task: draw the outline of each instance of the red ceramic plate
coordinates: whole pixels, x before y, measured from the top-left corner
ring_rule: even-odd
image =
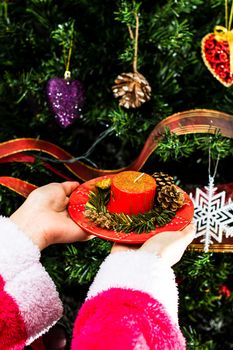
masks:
[[[182,208],[177,211],[175,216],[170,223],[151,231],[148,233],[140,233],[140,234],[132,232],[131,233],[117,232],[112,230],[108,230],[95,225],[96,224],[84,216],[85,206],[89,198],[89,192],[95,190],[95,183],[101,180],[113,177],[115,175],[108,175],[93,179],[82,184],[71,194],[69,203],[68,207],[68,211],[72,219],[85,231],[98,237],[112,241],[125,243],[132,244],[139,244],[143,243],[148,239],[157,234],[161,232],[168,231],[174,231],[181,230],[187,226],[191,221],[193,217],[194,212],[194,208],[193,203],[189,196],[184,191],[180,189],[184,194],[185,198],[185,203]]]

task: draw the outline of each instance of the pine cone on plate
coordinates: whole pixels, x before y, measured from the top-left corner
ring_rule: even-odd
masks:
[[[173,184],[171,185],[167,185],[163,187],[162,188],[157,194],[157,200],[164,210],[165,209],[173,211],[176,211],[183,206],[184,202],[184,194]]]
[[[86,211],[85,209],[84,215],[92,221],[98,226],[102,227],[103,228],[110,229],[112,228],[111,217],[109,213],[99,213],[94,210],[91,210],[87,209]]]
[[[156,181],[156,185],[157,191],[158,192],[165,186],[174,184],[174,180],[173,177],[163,172],[156,172],[152,174],[152,177],[154,177]]]
[[[114,95],[114,97],[119,98],[119,105],[126,108],[135,108],[139,107],[144,103],[150,99],[151,93],[151,88],[148,82],[143,75],[137,72],[130,72],[128,73],[123,73],[117,76],[116,81],[115,79],[115,84],[112,88]]]

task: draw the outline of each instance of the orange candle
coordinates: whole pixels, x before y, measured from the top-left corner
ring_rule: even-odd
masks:
[[[112,213],[122,213],[130,215],[135,215],[146,212],[152,209],[154,203],[154,199],[156,190],[156,183],[155,179],[151,176],[144,173],[133,171],[126,171],[115,175],[112,179],[110,200],[106,208]]]

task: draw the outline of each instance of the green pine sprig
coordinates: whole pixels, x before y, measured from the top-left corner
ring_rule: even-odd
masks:
[[[86,204],[86,209],[94,210],[98,213],[102,212],[105,213],[107,212],[106,206],[110,198],[110,191],[107,190],[97,189],[97,191],[91,191],[89,195],[89,200]]]
[[[111,213],[108,211],[106,206],[109,200],[110,196],[110,190],[103,190],[98,188],[96,191],[91,191],[89,196],[89,200],[86,204],[86,210],[85,215],[91,220],[95,222],[102,227],[106,227],[115,231],[119,232],[123,231],[126,233],[134,232],[139,234],[142,233],[149,232],[170,222],[175,215],[175,212],[165,209],[158,205],[151,210],[143,214],[133,215],[129,215],[122,213]]]

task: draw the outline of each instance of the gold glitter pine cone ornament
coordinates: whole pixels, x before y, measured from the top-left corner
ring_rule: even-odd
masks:
[[[119,98],[119,105],[125,108],[135,108],[139,107],[144,103],[150,100],[151,94],[151,88],[148,82],[144,76],[138,72],[131,72],[127,73],[123,73],[117,76],[115,80],[115,84],[112,88],[113,92],[115,98]]]
[[[171,210],[172,211],[176,211],[184,205],[184,194],[180,191],[177,188],[174,184],[170,185],[167,185],[162,187],[160,191],[158,191],[157,196],[157,201],[159,202],[163,209]]]

